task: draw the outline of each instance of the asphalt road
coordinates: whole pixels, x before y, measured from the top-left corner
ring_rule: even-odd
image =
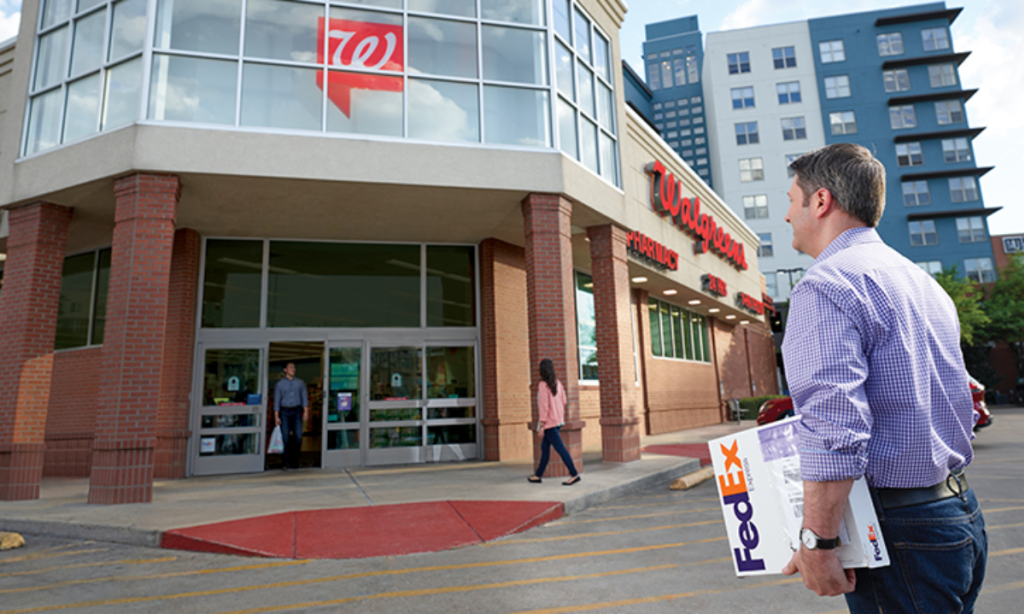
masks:
[[[499,542],[438,553],[346,561],[301,561],[258,559],[160,550],[106,543],[60,540],[29,536],[26,548],[0,553],[0,614],[31,612],[297,612],[466,613],[649,612],[824,614],[846,612],[842,598],[819,598],[805,589],[799,579],[776,576],[740,580],[734,576],[713,483],[708,482],[690,491],[675,493],[663,486],[617,500]],[[1024,598],[1024,447],[1024,409],[997,410],[995,424],[981,433],[976,443],[977,459],[969,470],[970,482],[983,503],[990,540],[989,573],[977,608],[980,613],[1017,613]]]

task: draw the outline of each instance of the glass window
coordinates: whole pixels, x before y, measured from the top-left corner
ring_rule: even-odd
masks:
[[[739,123],[735,124],[736,141],[737,145],[754,144],[759,142],[757,122],[748,122],[744,123]]]
[[[592,63],[591,52],[590,21],[578,8],[574,12],[574,47],[578,55],[588,63]]]
[[[927,181],[904,181],[901,185],[905,206],[922,206],[931,204],[930,192]]]
[[[70,27],[63,27],[38,38],[35,78],[33,84],[33,90],[41,90],[58,83],[67,76],[68,47]]]
[[[475,363],[473,347],[428,347],[426,351],[427,371],[427,398],[437,399],[458,398],[475,398]],[[432,409],[429,418],[438,418],[473,417],[473,408],[449,408],[451,412],[445,409]],[[470,412],[468,416],[464,413],[466,409]],[[461,415],[453,415],[457,411]]]
[[[548,91],[484,85],[485,142],[534,147],[546,147],[550,145],[550,129],[548,95]]]
[[[240,125],[247,126],[320,131],[322,122],[322,92],[316,85],[322,73],[316,69],[253,63],[246,62],[243,69],[242,95]]]
[[[260,326],[260,310],[263,262],[263,241],[210,240],[206,241],[202,313],[202,326],[206,328],[255,328]]]
[[[826,77],[824,81],[826,94],[826,98],[830,99],[848,97],[851,95],[850,83],[847,74],[833,77]]]
[[[840,62],[845,61],[845,52],[843,40],[824,41],[819,43],[820,60],[822,64],[829,63]]]
[[[650,297],[648,302],[649,316],[649,323],[652,352],[652,356],[663,356],[661,329],[661,318],[660,320],[658,301]]]
[[[663,88],[669,88],[673,86],[673,81],[671,61],[668,58],[660,61],[659,65],[661,69],[661,79]]]
[[[317,45],[318,37],[317,27],[318,21],[323,19],[324,13],[322,6],[283,0],[248,0],[246,6],[245,43],[245,53],[246,57],[284,60],[311,63],[322,60],[323,52],[318,53]],[[238,53],[236,49],[229,53]]]
[[[66,142],[93,134],[98,130],[98,114],[100,102],[101,73],[95,73],[89,76],[68,84],[64,123],[64,131],[62,142]]]
[[[943,125],[962,122],[964,121],[964,116],[962,106],[960,100],[950,100],[948,101],[940,101],[935,103],[937,119],[938,124]]]
[[[577,271],[575,297],[577,329],[577,341],[579,356],[579,380],[598,380],[597,344],[596,331],[596,320],[592,276]]]
[[[56,89],[32,98],[30,106],[26,146],[26,154],[30,155],[52,147],[59,143],[61,120],[61,111],[63,97],[60,89]]]
[[[801,102],[801,96],[800,85],[798,81],[782,83],[777,84],[777,92],[779,104],[788,104]]]
[[[883,83],[886,92],[907,91],[911,89],[908,70],[904,69],[883,71]]]
[[[672,326],[672,338],[674,354],[676,358],[684,359],[686,355],[684,348],[684,337],[682,329],[684,324],[688,318],[687,312],[674,305],[670,305],[670,315]]]
[[[739,88],[731,88],[732,106],[733,109],[739,109],[753,107],[755,106],[754,99],[754,92],[753,87],[743,87]]]
[[[911,242],[911,246],[915,247],[919,246],[938,245],[938,238],[934,220],[924,220],[922,221],[913,221],[909,222],[909,227]]]
[[[571,3],[569,0],[553,0],[553,23],[555,32],[561,36],[565,42],[571,44],[571,27],[570,23]]]
[[[772,237],[771,233],[758,233],[759,240],[758,253],[758,257],[773,257],[773,250]]]
[[[474,84],[409,79],[409,118],[408,137],[413,138],[440,141],[479,142],[479,109],[478,86]]]
[[[996,281],[996,277],[991,258],[978,258],[976,259],[965,259],[965,269],[966,277],[977,283],[987,283]]]
[[[360,387],[361,348],[357,347],[350,348],[331,348],[329,352],[329,378],[327,419],[328,423],[360,423],[360,404],[361,398]]]
[[[766,281],[766,292],[769,296],[774,297],[778,297],[777,277],[777,273],[770,272],[768,273],[764,273]]]
[[[56,325],[55,350],[89,345],[90,319],[96,264],[96,252],[89,253],[64,259]]]
[[[580,109],[592,117],[596,116],[595,100],[594,93],[594,76],[590,69],[580,63],[577,69],[579,100]]]
[[[557,110],[558,116],[559,139],[561,150],[571,157],[577,159],[578,148],[577,147],[577,127],[576,129],[577,116],[574,108],[568,104],[565,100],[559,97]]]
[[[585,117],[580,117],[580,161],[593,172],[597,173],[599,169],[598,164],[598,159],[597,128],[595,124]]]
[[[947,32],[945,28],[931,28],[921,30],[923,46],[925,51],[948,49],[950,46]]]
[[[602,131],[599,135],[599,144],[601,163],[601,176],[614,185],[619,185],[617,147],[616,142]]]
[[[427,286],[427,327],[471,327],[476,325],[475,312],[475,280],[474,249],[470,246],[427,246],[426,282]]]
[[[546,42],[543,32],[487,25],[482,27],[483,78],[491,80],[543,85],[547,84],[546,57]]]
[[[689,83],[694,84],[699,83],[700,78],[696,46],[690,46],[685,49],[686,57],[686,63]]]
[[[575,100],[575,80],[573,76],[573,56],[570,50],[559,43],[556,43],[555,59],[556,69],[556,81],[559,92],[566,96],[569,100]]]
[[[923,164],[923,156],[921,144],[918,142],[904,143],[896,144],[896,151],[898,166],[914,166]]]
[[[425,74],[472,78],[477,76],[476,37],[476,27],[472,24],[445,20],[416,17],[409,17],[408,22],[408,65],[410,74]]]
[[[370,399],[374,401],[420,399],[422,395],[421,381],[422,377],[422,349],[418,347],[393,347],[389,348],[373,347],[370,353]],[[421,413],[417,407],[408,410],[387,410],[371,412],[371,421],[386,420],[418,420]]]
[[[943,269],[941,261],[923,261],[914,263],[920,267],[920,268],[933,277],[940,273],[942,273]]]
[[[659,309],[661,322],[662,338],[662,347],[664,357],[669,358],[675,357],[674,346],[672,339],[672,319],[669,305],[659,301]]]
[[[774,48],[772,52],[774,68],[779,69],[794,67],[796,66],[795,49],[792,45],[788,47]]]
[[[747,182],[764,179],[763,162],[762,158],[757,158],[739,159],[740,182]]]
[[[596,84],[597,88],[597,95],[598,117],[601,127],[609,131],[613,131],[615,126],[615,107],[613,93],[611,89],[599,80]]]
[[[74,0],[46,0],[43,7],[42,27],[47,28],[60,22],[68,19],[70,15],[74,12],[73,8]]]
[[[593,65],[596,72],[607,81],[611,81],[609,67],[610,63],[609,56],[609,44],[606,38],[600,32],[595,31],[593,40],[594,44],[594,58]],[[681,83],[676,84],[681,86]]]
[[[205,351],[204,364],[203,405],[207,407],[238,403],[248,404],[250,394],[261,394],[260,369],[260,349],[210,349]]]
[[[403,79],[399,77],[389,77],[360,73],[329,71],[328,80],[327,131],[400,137],[403,133]],[[443,102],[435,100],[435,104],[442,106]]]
[[[466,17],[476,17],[476,4],[475,0],[408,0],[408,7],[409,11],[423,12],[452,15]]]
[[[121,0],[113,5],[113,20],[108,55],[108,60],[115,60],[142,50],[144,44],[146,29],[146,0]]]
[[[97,69],[103,62],[104,35],[106,27],[106,11],[96,11],[76,21],[71,62],[71,76],[74,77]]]
[[[784,140],[792,140],[807,139],[806,130],[804,117],[796,117],[794,118],[784,118],[781,120],[783,136]]]
[[[742,196],[744,211],[744,215],[745,219],[765,219],[769,217],[769,212],[768,208],[767,195]]]
[[[960,243],[967,243],[987,241],[988,237],[985,227],[984,219],[979,216],[974,216],[965,218],[956,218],[956,224]]]
[[[237,62],[155,54],[150,87],[149,119],[234,125],[235,121]]]
[[[660,67],[658,63],[651,63],[647,65],[648,79],[648,86],[653,92],[661,89]]]
[[[738,53],[727,54],[728,73],[730,74],[750,73],[749,52],[740,52]]]
[[[168,49],[203,52],[238,56],[241,19],[241,0],[158,0],[156,22],[156,31],[154,45],[157,49]]]
[[[893,33],[880,34],[876,36],[879,56],[885,57],[895,55],[902,55],[904,51],[901,32],[895,32]]]
[[[519,0],[515,2],[509,2],[505,0],[480,0],[481,16],[485,19],[496,21],[502,21],[514,23],[536,25],[544,25],[546,8],[545,0]]]
[[[106,71],[103,113],[101,119],[101,129],[105,130],[131,123],[138,117],[139,97],[141,92],[142,70],[142,57],[138,57],[112,67]]]
[[[942,139],[942,146],[944,157],[944,162],[951,163],[967,161],[971,161],[971,153],[967,138],[956,138],[954,139]]]
[[[785,156],[785,164],[787,169],[788,177],[793,177],[795,174],[790,167],[793,161],[794,161],[804,154],[801,153],[799,154],[789,154]]]
[[[855,117],[855,113],[851,111],[838,112],[830,113],[831,134],[836,135],[853,134],[857,132],[857,127]]]
[[[267,327],[420,327],[420,245],[293,242],[275,241],[270,243],[267,301]]]
[[[94,293],[94,305],[92,313],[92,323],[90,345],[99,345],[104,343],[106,314],[110,275],[112,253],[110,249],[103,249],[98,252],[98,267],[96,279],[96,289]]]
[[[686,84],[686,68],[685,59],[682,55],[682,49],[675,49],[673,52],[673,58],[672,62],[675,84],[678,87]]]
[[[892,129],[913,128],[917,126],[915,109],[913,105],[902,105],[904,106],[889,107],[890,121]]]
[[[968,177],[953,177],[948,180],[951,197],[952,202],[965,202],[979,199],[975,177],[966,176]]]
[[[928,70],[931,88],[934,88],[957,85],[957,80],[955,68],[953,64],[928,65]]]

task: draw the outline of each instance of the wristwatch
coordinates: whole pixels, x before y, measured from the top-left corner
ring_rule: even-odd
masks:
[[[835,549],[841,545],[839,537],[828,539],[821,538],[810,529],[805,527],[800,530],[800,540],[807,549],[812,550],[818,549],[825,550]]]

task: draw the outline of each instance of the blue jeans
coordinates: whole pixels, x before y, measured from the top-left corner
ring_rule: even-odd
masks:
[[[569,470],[571,476],[576,476],[577,472],[570,454],[565,447],[560,436],[560,426],[545,429],[541,449],[541,458],[535,476],[542,477],[545,471],[549,461],[551,447],[553,446],[565,465]]]
[[[882,511],[876,500],[880,526],[891,561],[889,567],[856,570],[856,590],[845,596],[851,613],[913,613],[920,614],[953,613],[972,614],[985,572],[988,544],[983,515],[972,490],[967,490],[962,497],[953,497],[930,503]]]
[[[282,407],[279,411],[281,422],[281,427],[284,444],[283,465],[289,468],[298,468],[300,464],[300,459],[303,429],[303,407],[288,408]]]

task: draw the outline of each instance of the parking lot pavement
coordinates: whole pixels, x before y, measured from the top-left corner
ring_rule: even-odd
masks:
[[[842,598],[818,598],[804,588],[799,578],[776,576],[742,579],[734,576],[713,481],[689,491],[675,492],[662,485],[600,505],[512,537],[472,547],[426,554],[351,560],[275,560],[172,551],[97,542],[53,540],[29,536],[26,548],[0,553],[0,614],[39,612],[196,612],[209,613],[302,612],[471,613],[524,614],[597,611],[620,612],[735,612],[828,614],[846,611]],[[977,458],[968,473],[985,511],[990,542],[989,572],[978,606],[978,612],[1017,613],[1024,594],[1020,571],[1024,566],[1024,473],[1020,469],[1024,456],[1019,444],[1024,433],[1024,409],[996,411],[996,426],[981,433],[976,443]]]

